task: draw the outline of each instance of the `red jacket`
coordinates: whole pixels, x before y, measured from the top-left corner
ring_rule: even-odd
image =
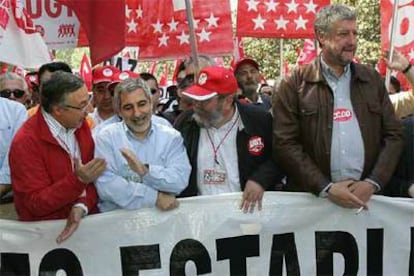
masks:
[[[16,134],[12,142],[9,155],[10,168],[15,207],[20,220],[31,221],[54,219],[66,219],[75,203],[84,203],[88,208],[89,214],[98,212],[97,205],[98,197],[95,187],[91,182],[87,185],[79,181],[73,170],[70,156],[59,144],[52,134],[40,110],[33,117],[29,118]],[[80,149],[82,162],[84,164],[93,159],[94,145],[89,126],[84,122],[80,128],[75,133]],[[80,197],[86,188],[86,197]]]

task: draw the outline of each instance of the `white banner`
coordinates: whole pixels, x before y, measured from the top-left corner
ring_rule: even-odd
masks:
[[[49,49],[54,49],[73,48],[77,47],[80,23],[74,12],[66,6],[59,3],[55,0],[24,0],[25,6],[29,15],[38,29],[41,33]]]
[[[369,203],[369,209],[356,215],[356,210],[339,208],[326,199],[320,199],[307,193],[265,193],[263,211],[245,215],[239,209],[241,194],[189,198],[180,200],[180,208],[164,213],[154,208],[131,211],[122,210],[85,217],[79,228],[69,240],[59,246],[54,241],[65,225],[65,220],[28,223],[0,220],[0,275],[8,275],[13,270],[13,275],[226,275],[414,275],[414,200],[374,196]]]

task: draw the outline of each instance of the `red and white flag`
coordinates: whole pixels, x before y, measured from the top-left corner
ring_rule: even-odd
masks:
[[[396,32],[394,36],[393,42],[395,49],[408,56],[411,62],[414,62],[414,19],[413,15],[414,11],[414,1],[410,0],[401,1],[397,1],[398,5],[398,11],[397,9],[398,17],[398,22],[396,22]],[[393,14],[394,5],[393,4],[394,1],[386,0],[381,0],[380,4],[381,16],[381,42],[383,51],[386,51],[390,49],[390,38]]]
[[[162,74],[159,79],[159,86],[164,87],[166,87],[168,84],[168,66],[167,61],[164,66],[164,69]]]
[[[244,50],[242,37],[238,37],[236,36],[233,40],[234,46],[233,53],[233,57],[230,63],[230,67],[233,68],[235,68],[236,63],[241,59],[245,57],[245,53]]]
[[[127,30],[127,44],[134,43],[140,47],[139,54],[139,59],[174,59],[187,56],[191,53],[190,44],[190,37],[187,17],[184,10],[174,11],[173,0],[161,0],[157,1],[149,0],[128,0],[126,4]],[[217,55],[231,53],[233,49],[230,5],[229,1],[217,0],[193,0],[192,4],[194,19],[194,27],[197,46],[200,53]]]
[[[156,68],[158,63],[157,61],[153,61],[151,64],[148,72],[153,75],[155,74]]]
[[[37,31],[32,21],[24,8],[22,0],[0,0],[0,61],[27,68],[36,68],[43,64],[52,61],[47,47],[41,36]]]
[[[81,61],[80,68],[79,72],[81,77],[84,81],[88,89],[88,91],[92,91],[92,68],[88,57],[85,52],[84,54]]]
[[[308,64],[314,60],[317,56],[317,49],[315,45],[314,40],[310,39],[305,39],[303,44],[303,48],[300,51],[297,62],[298,65]]]
[[[125,24],[125,4],[124,0],[113,1],[91,0],[58,0],[58,1],[74,10],[88,38],[91,55],[91,61],[93,66],[113,56],[122,50],[125,46],[125,37],[124,28],[118,28]]]
[[[255,37],[284,38],[314,38],[314,33],[313,25],[316,12],[322,7],[330,4],[330,0],[291,0],[287,1],[267,0],[239,0],[238,5],[237,20],[236,35],[240,36]]]

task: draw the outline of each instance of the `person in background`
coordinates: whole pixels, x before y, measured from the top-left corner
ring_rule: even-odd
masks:
[[[40,103],[40,96],[39,87],[38,76],[37,71],[32,71],[34,72],[29,72],[25,75],[25,79],[28,86],[28,90],[30,95],[30,103],[28,106],[28,108],[30,108]]]
[[[41,87],[43,83],[51,77],[52,73],[58,71],[62,71],[70,73],[72,73],[72,70],[69,65],[63,62],[56,61],[58,62],[53,62],[44,64],[40,67],[37,73],[38,84],[39,98],[39,103],[28,109],[28,113],[29,117],[32,117],[38,110],[40,105],[41,91]]]
[[[414,94],[413,90],[414,86],[414,70],[410,62],[403,54],[396,50],[393,53],[392,62],[386,60],[389,69],[402,72],[409,82],[411,86],[411,91],[404,91],[395,94],[391,94],[390,98],[397,113],[402,120],[405,136],[403,152],[398,166],[391,180],[384,193],[385,195],[403,197],[410,197],[414,198],[414,115]],[[392,91],[393,77],[391,77],[390,93]],[[399,83],[397,78],[393,81]],[[398,84],[395,90],[398,92]]]
[[[150,90],[152,96],[151,97],[151,101],[153,105],[153,114],[158,115],[162,117],[162,114],[158,112],[157,107],[159,100],[161,96],[161,91],[159,87],[158,81],[155,76],[150,73],[146,72],[142,73],[140,73],[140,77],[146,82]]]
[[[96,213],[98,199],[96,190],[93,183],[106,167],[106,161],[100,158],[93,158],[94,144],[90,129],[84,119],[92,108],[91,100],[84,82],[78,77],[70,73],[58,71],[53,73],[49,79],[42,83],[42,94],[41,109],[23,124],[12,141],[9,157],[12,184],[15,206],[20,221],[35,221],[55,219],[67,219],[67,225],[57,239],[58,244],[70,237],[78,227],[82,217],[88,214]]]
[[[262,205],[262,198],[265,190],[283,189],[280,185],[276,187],[280,183],[284,175],[272,160],[272,119],[271,114],[254,105],[248,104],[241,104],[235,100],[238,87],[234,74],[231,70],[215,66],[202,68],[195,84],[183,91],[182,95],[192,101],[193,112],[188,111],[181,114],[182,118],[175,126],[182,134],[192,167],[189,185],[180,196],[210,195],[243,191],[240,208],[245,212],[253,212],[256,208],[260,210]]]
[[[396,113],[399,118],[403,119],[409,116],[414,115],[414,94],[413,90],[414,84],[414,70],[406,57],[396,50],[394,50],[392,62],[386,61],[389,69],[402,72],[409,82],[411,87],[410,91],[401,91],[401,85],[399,81],[396,77],[392,76],[390,78],[390,82],[388,90],[390,94],[390,99],[394,107]]]
[[[273,89],[273,87],[266,83],[262,83],[259,90],[259,94],[262,96],[263,95],[270,98],[272,97]]]
[[[25,106],[30,100],[27,83],[24,78],[15,73],[7,72],[0,75],[0,97],[6,98],[20,103]]]
[[[108,166],[104,173],[99,177],[96,183],[100,200],[99,207],[102,212],[118,209],[135,209],[155,206],[162,210],[169,210],[179,206],[176,197],[188,184],[188,179],[191,169],[180,133],[171,127],[156,123],[152,119],[152,93],[145,81],[139,78],[127,79],[116,85],[114,97],[115,108],[122,121],[107,126],[95,135],[96,145],[95,156],[100,157],[108,161]]]
[[[94,122],[95,127],[110,118],[114,115],[113,102],[113,97],[109,91],[108,86],[111,82],[114,75],[120,72],[118,68],[110,65],[95,67],[92,72],[93,84],[92,90],[93,94],[93,99],[95,107],[93,112],[91,116]]]
[[[254,59],[248,58],[243,58],[236,63],[234,67],[234,73],[237,79],[238,85],[241,90],[241,96],[250,103],[257,105],[267,111],[269,111],[271,107],[271,99],[267,96],[259,93],[260,91],[260,85],[261,77],[260,72],[259,65]]]
[[[24,106],[20,103],[8,100],[0,97],[0,138],[1,136],[0,143],[0,201],[1,203],[3,198],[11,189],[11,183],[9,161],[9,151],[12,140],[15,135],[22,124],[26,121],[27,117],[27,112]]]
[[[395,113],[380,75],[373,68],[353,62],[357,46],[357,20],[355,11],[343,4],[333,4],[324,7],[317,13],[314,24],[315,35],[322,49],[321,53],[312,63],[298,67],[282,81],[273,99],[273,117],[274,156],[287,174],[287,189],[291,191],[311,192],[319,197],[327,197],[335,204],[347,208],[368,209],[367,203],[373,194],[383,192],[397,165],[403,145],[403,141],[401,124]]]

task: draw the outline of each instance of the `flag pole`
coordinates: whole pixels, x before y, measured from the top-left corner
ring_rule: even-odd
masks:
[[[392,19],[391,31],[390,38],[390,45],[388,57],[388,61],[391,62],[392,62],[392,58],[394,49],[394,42],[397,25],[398,17],[398,0],[394,0],[393,14]],[[389,91],[390,80],[391,74],[391,70],[387,68],[386,72],[385,81],[385,85],[388,91]]]
[[[199,70],[198,54],[196,38],[195,39],[195,34],[193,18],[193,14],[191,2],[190,0],[185,0],[187,19],[188,19],[189,31],[190,38],[191,54],[194,63],[195,71],[195,79],[197,79],[197,77]]]
[[[280,38],[279,41],[279,54],[280,70],[280,77],[284,78],[284,67],[283,63],[284,65],[283,52],[283,38]]]

